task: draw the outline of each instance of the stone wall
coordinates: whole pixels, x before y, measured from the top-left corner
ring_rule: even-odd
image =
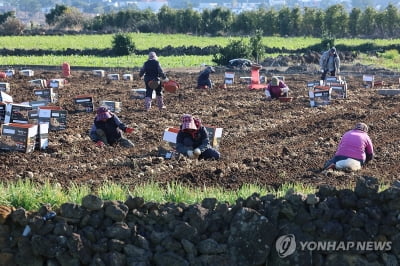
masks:
[[[184,204],[144,202],[140,197],[129,197],[125,202],[113,201],[104,201],[93,195],[86,196],[82,201],[82,205],[66,203],[53,212],[45,205],[36,213],[30,213],[22,209],[0,208],[0,265],[144,265],[245,265],[398,265],[400,250],[399,216],[400,210],[400,186],[397,182],[385,191],[378,192],[378,180],[371,177],[360,177],[354,190],[321,186],[316,194],[302,195],[289,192],[282,198],[277,198],[272,195],[262,196],[255,194],[246,199],[238,199],[233,206],[208,197],[199,204],[188,205]]]

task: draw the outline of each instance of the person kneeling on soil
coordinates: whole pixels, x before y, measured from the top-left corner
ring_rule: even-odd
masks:
[[[132,142],[123,136],[122,132],[131,133],[133,132],[133,128],[128,127],[119,119],[117,115],[109,111],[107,107],[102,106],[97,109],[97,114],[95,118],[89,134],[92,141],[96,142],[97,146],[101,147],[105,145],[110,145],[119,144],[125,147],[133,147],[134,145]]]
[[[267,101],[268,100],[277,99],[281,97],[288,97],[289,88],[288,87],[282,80],[279,80],[279,78],[275,76],[273,76],[270,82],[265,89],[265,93]]]
[[[182,115],[182,123],[180,127],[180,131],[178,133],[176,143],[176,150],[180,153],[192,159],[213,159],[218,160],[220,157],[220,153],[216,150],[211,147],[207,130],[202,124],[200,119],[194,118],[188,114]]]
[[[197,88],[199,88],[212,89],[213,87],[212,82],[209,77],[211,73],[215,73],[215,69],[213,67],[209,66],[203,70],[200,74],[197,81]]]
[[[368,134],[368,126],[364,123],[357,123],[354,129],[348,131],[343,135],[341,139],[337,150],[334,157],[326,162],[324,166],[323,170],[332,169],[336,169],[359,170],[364,165],[373,159],[374,151],[373,144]]]

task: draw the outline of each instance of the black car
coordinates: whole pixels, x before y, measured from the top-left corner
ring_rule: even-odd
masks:
[[[252,66],[255,63],[250,60],[242,58],[237,58],[239,59],[235,59],[229,60],[228,68],[235,68],[246,69]]]

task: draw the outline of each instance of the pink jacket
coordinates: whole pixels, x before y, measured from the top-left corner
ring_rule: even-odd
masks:
[[[374,151],[372,142],[368,134],[360,130],[354,130],[347,131],[342,137],[335,155],[338,156],[344,156],[365,161],[366,157],[366,154],[373,155]]]

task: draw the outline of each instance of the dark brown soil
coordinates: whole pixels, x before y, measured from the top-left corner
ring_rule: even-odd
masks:
[[[382,96],[377,94],[377,88],[364,88],[361,74],[369,72],[396,90],[399,86],[399,75],[388,71],[355,67],[349,67],[341,73],[348,83],[349,95],[348,99],[334,100],[329,106],[310,108],[306,83],[320,78],[315,71],[293,70],[268,70],[266,76],[271,77],[272,72],[284,76],[294,98],[290,103],[264,101],[263,91],[250,91],[236,79],[236,84],[225,89],[201,90],[195,89],[197,76],[200,69],[167,69],[168,76],[182,84],[179,93],[165,93],[166,111],[160,112],[154,105],[150,112],[143,112],[144,100],[130,98],[131,88],[143,88],[143,82],[135,72],[133,81],[113,80],[93,76],[91,71],[73,71],[67,87],[59,89],[59,105],[68,112],[68,129],[49,133],[49,149],[32,153],[10,152],[0,152],[1,182],[16,180],[20,178],[31,178],[38,183],[48,179],[67,187],[71,181],[75,183],[96,186],[107,180],[131,186],[150,181],[163,183],[175,181],[194,186],[220,186],[231,189],[237,188],[246,182],[277,187],[282,184],[291,182],[314,186],[329,184],[339,187],[352,186],[358,176],[375,176],[383,183],[390,183],[399,178],[400,150],[400,96]],[[164,160],[157,156],[159,147],[169,147],[162,140],[164,128],[179,125],[181,114],[190,113],[201,118],[205,124],[224,128],[220,149],[222,156],[221,161],[200,161],[185,159]],[[136,145],[132,148],[113,147],[97,148],[88,136],[95,113],[75,113],[74,96],[88,93],[95,97],[96,107],[101,100],[122,101],[122,112],[118,114],[122,121],[136,129],[128,136]],[[370,135],[375,145],[376,157],[367,167],[353,174],[339,171],[318,172],[325,161],[333,155],[342,134],[353,127],[358,120],[370,125]],[[35,97],[27,82],[33,78],[18,76],[9,79],[14,102],[33,101]],[[61,77],[61,71],[46,71],[37,69],[34,78],[51,79]],[[216,84],[223,83],[224,70],[211,75]],[[248,76],[247,72],[238,73],[235,77]],[[112,70],[105,73],[126,73],[118,70]]]

